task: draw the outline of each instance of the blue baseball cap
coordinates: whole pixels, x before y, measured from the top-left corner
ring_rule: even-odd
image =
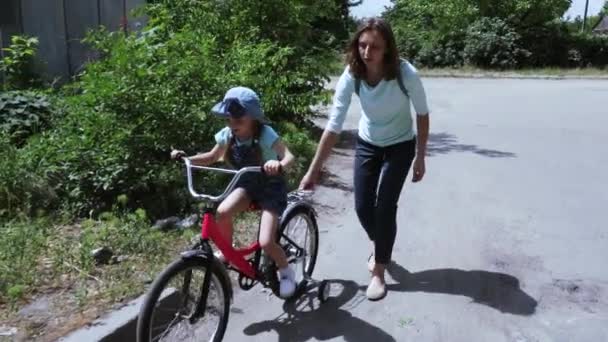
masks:
[[[224,117],[232,116],[236,118],[241,117],[246,114],[263,123],[267,123],[267,119],[265,116],[261,107],[260,101],[258,96],[252,89],[244,87],[235,87],[228,90],[225,95],[223,100],[214,106],[211,111],[213,114]]]

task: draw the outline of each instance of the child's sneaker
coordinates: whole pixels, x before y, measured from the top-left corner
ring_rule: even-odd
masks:
[[[291,267],[288,266],[279,270],[280,280],[280,297],[287,298],[291,297],[294,293],[296,288],[295,279],[295,273]]]

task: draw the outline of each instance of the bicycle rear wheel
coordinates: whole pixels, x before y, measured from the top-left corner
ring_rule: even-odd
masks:
[[[304,207],[299,207],[288,213],[286,217],[282,220],[282,224],[277,237],[279,245],[285,250],[289,264],[293,267],[296,275],[296,295],[300,293],[306,286],[314,270],[318,251],[318,242],[319,236],[317,223],[315,217],[311,212],[310,208]]]
[[[139,314],[137,329],[137,342],[162,341],[207,341],[218,342],[222,340],[228,322],[230,301],[228,284],[216,267],[209,269],[210,261],[202,259],[179,259],[168,266],[157,278],[152,285],[145,299]],[[205,308],[203,316],[196,314],[197,303],[201,300],[204,278],[209,277],[209,286],[206,300],[200,304]]]

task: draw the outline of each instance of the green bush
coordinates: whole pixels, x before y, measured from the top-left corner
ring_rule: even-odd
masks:
[[[544,67],[553,66],[566,67],[570,65],[568,58],[568,54],[570,49],[570,35],[566,25],[558,21],[554,21],[544,25],[529,28],[522,33],[522,44],[532,53],[527,60],[526,66],[533,67]]]
[[[580,56],[580,60],[569,59],[571,62],[575,62],[574,66],[581,67],[589,67],[606,68],[608,65],[608,37],[605,36],[582,34],[574,34],[570,44],[572,50],[574,50],[578,52]]]
[[[467,31],[464,50],[464,59],[467,64],[480,67],[501,69],[514,68],[518,66],[522,60],[530,55],[530,52],[520,47],[520,35],[504,21],[497,18],[481,18],[470,26]]]
[[[531,28],[522,35],[522,44],[529,47],[531,54],[527,61],[528,66],[539,67],[555,66],[564,67],[592,67],[603,68],[608,65],[608,38],[604,36],[597,36],[584,33],[573,33],[568,29],[568,24],[560,21],[555,21],[540,27]]]
[[[463,55],[464,43],[464,33],[455,31],[434,41],[430,41],[424,44],[413,60],[417,64],[421,66],[433,67],[461,66],[464,62]]]
[[[7,48],[3,49],[5,56],[0,61],[0,75],[3,75],[3,86],[4,90],[17,89],[27,89],[31,87],[39,85],[39,81],[38,77],[34,71],[34,65],[36,52],[38,44],[38,39],[34,37],[16,35],[11,38],[11,45]]]
[[[298,188],[300,180],[307,170],[308,166],[314,155],[316,148],[316,144],[314,139],[311,139],[310,133],[290,122],[283,121],[276,127],[280,133],[283,140],[295,157],[296,161],[293,167],[290,171],[287,178],[289,187],[292,188]]]
[[[8,136],[12,144],[20,147],[24,145],[28,137],[43,130],[48,127],[51,119],[51,106],[49,98],[44,94],[31,91],[8,91],[0,94],[0,134]]]
[[[393,7],[384,14],[393,27],[398,46],[402,54],[422,66],[433,67],[458,66],[468,64],[480,67],[501,69],[519,67],[605,67],[608,63],[606,52],[608,48],[608,38],[578,33],[578,28],[573,33],[572,24],[561,19],[572,1],[566,0],[520,0],[498,1],[438,0],[396,0]]]
[[[18,149],[10,140],[8,135],[1,135],[0,138],[0,171],[0,223],[3,219],[15,217],[20,213],[32,215],[42,212],[37,209],[56,207],[58,198],[52,186],[48,185],[48,177],[41,176],[44,172],[38,168],[40,164],[40,160],[34,160],[29,158],[31,155],[22,149]]]
[[[183,210],[192,204],[185,190],[182,165],[168,160],[171,147],[185,149],[189,154],[206,150],[214,144],[213,134],[225,125],[224,121],[209,114],[209,110],[223,95],[228,88],[238,85],[250,86],[260,94],[265,112],[279,126],[287,122],[297,124],[286,135],[286,140],[295,142],[294,150],[310,150],[310,144],[298,130],[312,113],[311,106],[329,98],[323,83],[330,69],[329,60],[334,57],[333,51],[322,52],[312,49],[304,51],[299,45],[303,38],[295,35],[291,46],[289,33],[290,28],[302,32],[316,18],[308,13],[322,2],[304,6],[297,1],[276,4],[285,16],[280,30],[268,30],[265,22],[256,20],[259,8],[238,1],[243,7],[220,8],[222,3],[181,0],[153,5],[147,12],[150,24],[141,33],[128,35],[97,31],[86,40],[105,56],[102,60],[89,64],[77,82],[63,88],[65,114],[53,128],[29,139],[17,157],[22,173],[27,173],[47,185],[54,196],[46,202],[33,203],[25,200],[21,207],[34,209],[44,205],[53,208],[64,208],[82,215],[95,214],[109,209],[119,195],[126,195],[132,208],[144,208],[153,219]],[[216,177],[208,177],[203,180],[210,189],[218,181]],[[8,182],[12,194],[22,185]],[[305,33],[308,40],[320,35]],[[263,36],[279,35],[275,41]]]

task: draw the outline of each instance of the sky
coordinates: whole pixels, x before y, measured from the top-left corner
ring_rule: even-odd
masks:
[[[363,4],[351,9],[353,16],[360,18],[365,17],[378,16],[383,12],[385,7],[391,4],[391,0],[363,0]],[[572,0],[572,5],[566,14],[566,16],[575,17],[578,15],[583,15],[585,6],[585,0]],[[604,0],[589,0],[589,8],[588,15],[594,15],[598,13],[602,7]]]

